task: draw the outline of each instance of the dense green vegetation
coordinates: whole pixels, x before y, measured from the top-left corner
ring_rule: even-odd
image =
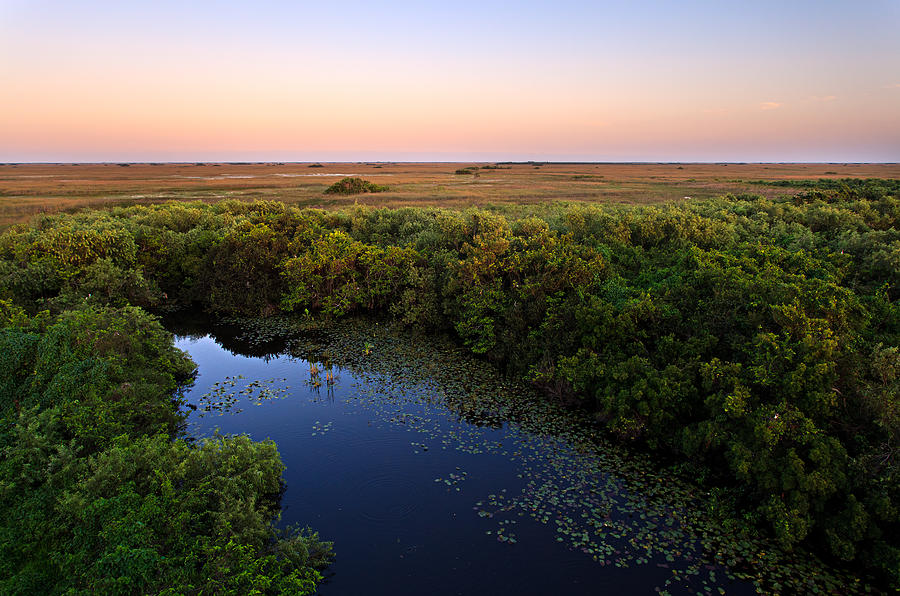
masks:
[[[900,199],[895,181],[843,181],[775,202],[751,195],[646,208],[552,205],[515,211],[410,209],[333,212],[294,209],[278,203],[172,204],[39,218],[0,237],[0,293],[8,318],[3,378],[15,388],[5,392],[9,423],[4,445],[4,511],[29,498],[12,474],[25,474],[31,455],[13,455],[29,442],[14,436],[26,432],[44,438],[59,418],[67,425],[60,437],[32,439],[54,457],[69,452],[69,442],[89,441],[84,472],[69,473],[63,464],[47,464],[65,477],[46,486],[47,495],[94,495],[102,481],[86,480],[130,447],[171,463],[237,446],[225,441],[193,450],[179,443],[151,443],[170,420],[131,420],[123,447],[79,426],[80,408],[94,408],[118,425],[150,390],[121,371],[91,397],[77,397],[92,368],[79,364],[64,385],[50,385],[36,345],[83,345],[52,330],[92,317],[141,317],[128,306],[199,303],[211,311],[256,315],[280,312],[341,316],[356,312],[384,313],[419,329],[452,331],[465,347],[544,389],[548,397],[577,403],[615,436],[686,462],[744,515],[744,521],[771,533],[786,548],[804,542],[826,555],[878,574],[887,584],[900,587],[900,470],[898,464],[900,365]],[[96,541],[105,520],[119,519],[114,508],[76,524],[67,509],[69,497],[16,524],[43,523],[41,515],[65,515],[72,533]],[[286,573],[285,558],[264,548],[262,525],[238,535],[264,574]],[[154,462],[133,470],[135,501],[168,498]],[[3,577],[25,578],[26,545],[18,554],[4,555]],[[196,538],[197,527],[188,525],[159,532],[187,532],[202,550],[220,537]],[[154,355],[151,368],[174,377],[183,370]],[[158,395],[171,391],[172,381],[156,381]],[[199,499],[198,511],[222,510]],[[6,536],[23,534],[14,523]],[[259,500],[255,511],[272,514]],[[55,355],[45,362],[68,362]]]
[[[116,308],[85,303],[55,315],[45,310],[32,317],[7,301],[0,302],[0,393],[3,397],[0,436],[0,592],[7,594],[200,594],[312,594],[321,576],[317,570],[330,558],[330,546],[305,529],[278,533],[271,524],[279,512],[283,465],[273,442],[253,443],[246,437],[218,437],[193,443],[176,437],[181,420],[175,390],[194,370],[194,364],[172,345],[172,339],[155,318],[135,306]]]
[[[892,179],[872,180],[853,178],[823,178],[815,180],[801,179],[790,179],[747,181],[753,184],[782,187],[825,190],[837,190],[851,193],[856,192],[875,193],[879,192],[894,193],[900,191],[900,179]]]
[[[358,177],[346,177],[328,187],[323,193],[328,194],[351,195],[354,194],[385,192],[390,189],[386,186],[378,185]]]

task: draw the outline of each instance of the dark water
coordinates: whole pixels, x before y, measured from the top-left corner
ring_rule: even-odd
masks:
[[[606,465],[608,455],[591,452],[579,453],[569,436],[529,431],[528,414],[517,413],[518,422],[503,420],[503,411],[487,409],[496,416],[466,416],[466,406],[454,400],[455,391],[465,399],[478,399],[478,391],[463,377],[464,392],[444,387],[426,371],[446,368],[448,355],[420,346],[409,361],[416,370],[385,367],[383,357],[375,369],[330,367],[336,378],[329,385],[325,361],[316,364],[323,371],[311,374],[309,361],[281,352],[285,344],[235,340],[238,329],[226,327],[187,327],[168,322],[177,335],[177,346],[190,354],[199,367],[199,376],[186,397],[200,408],[189,417],[189,434],[245,433],[257,440],[274,439],[286,466],[282,524],[307,524],[334,543],[337,556],[319,593],[323,595],[567,594],[571,595],[681,593],[753,593],[752,585],[726,579],[725,570],[702,561],[696,546],[671,511],[635,492]],[[478,378],[478,386],[502,387],[502,380]],[[381,339],[360,349],[378,352],[387,340]]]

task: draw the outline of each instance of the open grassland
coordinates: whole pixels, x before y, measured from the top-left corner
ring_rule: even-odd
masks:
[[[771,198],[792,193],[792,189],[768,182],[850,178],[900,178],[900,164],[579,164],[537,163],[511,164],[436,163],[334,163],[72,164],[0,164],[0,229],[38,213],[117,205],[154,203],[169,200],[197,200],[212,202],[224,199],[255,200],[277,200],[301,206],[331,208],[360,204],[391,207],[412,206],[466,207],[471,206],[530,204],[554,201],[641,204],[751,192]],[[324,194],[326,187],[345,176],[359,176],[390,189],[375,195],[336,196]],[[478,167],[471,174],[454,173],[469,167]]]

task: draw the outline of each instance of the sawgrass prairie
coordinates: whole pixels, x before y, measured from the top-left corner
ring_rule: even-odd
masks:
[[[472,206],[533,204],[558,201],[641,204],[704,198],[731,193],[754,193],[770,197],[793,193],[797,190],[769,183],[826,178],[900,178],[900,164],[688,163],[549,163],[534,162],[505,164],[475,163],[303,163],[208,163],[0,164],[0,229],[39,213],[95,207],[167,201],[276,200],[308,207],[333,208],[356,204],[389,207],[414,206],[438,206],[456,208]],[[327,186],[345,176],[358,176],[389,188],[388,192],[348,196],[324,195]],[[455,173],[466,168],[479,168],[466,174]]]

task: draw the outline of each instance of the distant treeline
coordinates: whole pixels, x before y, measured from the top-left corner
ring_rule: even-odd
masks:
[[[900,212],[897,181],[818,181],[810,191],[777,201],[746,195],[652,207],[549,205],[509,211],[420,209],[328,211],[301,210],[276,203],[169,204],[40,217],[0,237],[0,294],[9,310],[35,318],[102,316],[108,308],[155,307],[168,303],[199,304],[214,312],[259,315],[287,312],[337,317],[356,312],[385,313],[417,329],[451,331],[465,347],[544,389],[548,397],[577,403],[615,436],[688,462],[743,513],[745,522],[766,529],[786,547],[804,542],[827,555],[880,575],[889,585],[900,586],[900,404],[900,234],[896,227]],[[32,360],[14,360],[3,347],[1,377],[31,384]],[[55,404],[84,380],[76,376],[58,398],[40,398]],[[7,433],[22,433],[31,419],[20,417]],[[8,323],[17,335],[30,323]]]

